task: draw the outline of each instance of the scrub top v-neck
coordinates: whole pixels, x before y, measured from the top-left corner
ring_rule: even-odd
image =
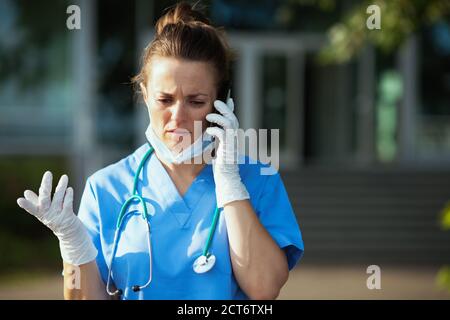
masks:
[[[149,251],[147,247],[147,226],[141,216],[141,210],[138,205],[131,205],[122,227],[112,270],[112,278],[116,286],[124,289],[123,299],[249,299],[240,288],[233,274],[230,256],[226,222],[223,214],[220,215],[211,245],[210,250],[216,257],[216,264],[210,271],[202,274],[194,273],[193,264],[196,258],[201,255],[206,242],[216,206],[215,187],[211,163],[205,165],[182,197],[158,157],[153,153],[143,168],[138,185],[137,191],[143,198],[148,211],[151,230],[153,269],[153,278],[151,284],[141,291],[135,292],[130,289],[133,285],[146,283],[149,273]],[[102,280],[106,283],[109,262],[111,256],[117,217],[123,202],[131,195],[135,173],[144,155],[149,148],[148,144],[144,144],[129,156],[96,172],[87,179],[86,186],[82,196],[78,215],[86,227],[99,253],[96,259]],[[279,173],[271,175],[261,175],[261,168],[268,166],[258,162],[252,164],[247,156],[245,163],[239,165],[241,177],[249,192],[251,202],[261,222],[275,241],[286,253],[290,270],[294,267],[303,255],[304,247],[301,233]]]

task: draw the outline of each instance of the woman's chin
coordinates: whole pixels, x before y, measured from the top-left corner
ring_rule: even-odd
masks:
[[[164,141],[168,147],[182,146],[186,147],[193,143],[193,141],[191,141],[191,136],[190,134],[186,134],[180,135],[182,134],[167,133],[165,137],[165,141]]]
[[[168,149],[175,153],[178,153],[185,149],[191,144],[189,140],[188,142],[189,139],[185,139],[187,140],[185,141],[181,139],[175,140],[177,139],[168,139],[164,141],[164,142]]]

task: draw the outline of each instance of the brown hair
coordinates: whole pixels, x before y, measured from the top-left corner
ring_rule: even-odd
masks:
[[[167,9],[169,10],[156,22],[156,34],[154,38],[145,49],[142,59],[141,71],[131,80],[137,88],[142,82],[145,86],[148,78],[147,68],[153,56],[170,57],[211,63],[216,72],[216,80],[218,99],[225,100],[230,81],[230,65],[234,55],[229,46],[225,38],[225,33],[223,28],[214,27],[206,16],[201,12],[195,9],[188,3],[181,2]]]

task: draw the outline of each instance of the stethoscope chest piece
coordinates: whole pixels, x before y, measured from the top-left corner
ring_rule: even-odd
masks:
[[[195,261],[193,265],[193,268],[195,272],[199,274],[208,272],[214,266],[216,261],[216,257],[212,254],[207,257],[204,255],[199,256]]]

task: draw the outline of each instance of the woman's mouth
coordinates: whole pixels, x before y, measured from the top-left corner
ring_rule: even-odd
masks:
[[[186,129],[180,128],[176,128],[178,129],[171,130],[167,130],[166,132],[169,138],[176,141],[179,141],[179,139],[190,135],[190,132]]]

